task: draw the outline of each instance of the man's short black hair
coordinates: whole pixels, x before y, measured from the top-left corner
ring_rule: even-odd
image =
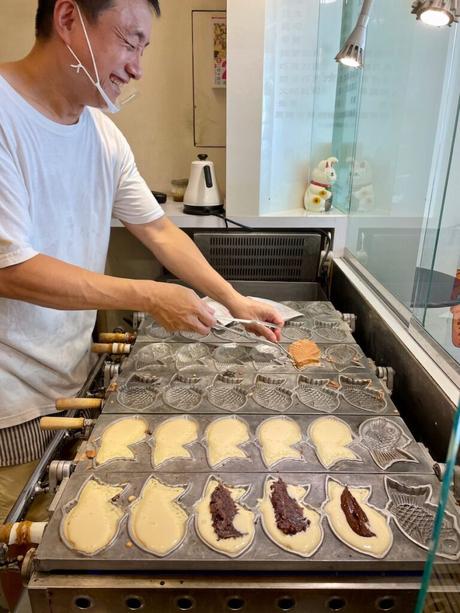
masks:
[[[35,25],[36,37],[42,39],[46,39],[50,38],[52,31],[52,25],[54,9],[56,0],[38,0],[38,6],[36,16]],[[114,4],[114,0],[78,0],[78,4],[81,9],[89,21],[94,22],[102,11],[110,8]],[[161,15],[160,12],[159,0],[147,0],[152,6],[157,16]]]

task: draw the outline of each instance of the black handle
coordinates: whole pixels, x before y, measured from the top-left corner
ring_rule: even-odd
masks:
[[[205,178],[206,187],[209,188],[213,187],[213,184],[211,172],[211,168],[208,164],[203,167]]]

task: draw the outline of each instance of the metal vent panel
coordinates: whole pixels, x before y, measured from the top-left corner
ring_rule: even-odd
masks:
[[[275,281],[316,281],[321,248],[321,236],[317,234],[283,233],[256,233],[226,232],[224,233],[194,233],[194,240],[206,258],[218,272],[228,279]]]

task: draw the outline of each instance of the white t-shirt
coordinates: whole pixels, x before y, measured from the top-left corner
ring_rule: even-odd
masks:
[[[138,172],[128,143],[112,121],[98,110],[86,108],[76,125],[62,125],[49,120],[25,101],[4,79],[0,76],[0,268],[24,262],[38,254],[45,254],[98,273],[104,273],[112,216],[129,223],[147,223],[162,216],[163,212]],[[63,311],[45,308],[23,302],[0,298],[0,428],[9,427],[52,412],[55,398],[74,395],[86,380],[91,361],[90,344],[96,311]]]

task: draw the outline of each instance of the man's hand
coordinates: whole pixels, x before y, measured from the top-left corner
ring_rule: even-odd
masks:
[[[239,295],[237,299],[233,301],[231,305],[227,305],[233,317],[245,319],[255,319],[276,324],[281,327],[284,325],[284,321],[278,312],[273,307],[268,304]],[[251,325],[246,327],[248,330],[273,342],[279,342],[281,335],[280,329],[271,329],[261,325]]]
[[[204,336],[208,335],[211,329],[216,323],[213,313],[213,309],[201,300],[194,291],[185,287],[174,284],[157,282],[153,291],[152,301],[153,303],[148,310],[157,323],[164,327],[167,331],[194,331]]]

